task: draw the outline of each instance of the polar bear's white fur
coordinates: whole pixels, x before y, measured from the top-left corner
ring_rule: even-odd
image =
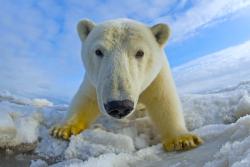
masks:
[[[77,30],[82,43],[82,58],[86,73],[83,82],[71,103],[66,117],[58,124],[53,127],[50,133],[52,136],[63,139],[67,139],[72,135],[78,134],[96,120],[102,113],[108,117],[112,117],[107,112],[104,105],[111,101],[121,101],[127,99],[133,100],[133,109],[137,105],[138,101],[144,104],[152,121],[161,135],[164,146],[167,151],[190,149],[202,143],[202,140],[197,136],[189,133],[186,129],[180,102],[167,59],[165,54],[163,48],[170,35],[170,28],[165,24],[158,24],[152,27],[148,27],[142,23],[127,19],[119,19],[106,22],[96,25],[90,20],[83,20],[78,23]]]

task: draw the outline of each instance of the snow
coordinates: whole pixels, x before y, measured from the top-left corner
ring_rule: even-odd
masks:
[[[247,94],[247,90],[241,90],[212,94],[198,94],[186,95],[181,98],[181,99],[183,106],[184,114],[187,125],[189,130],[193,130],[205,125],[214,124],[227,124],[235,122],[237,119],[235,113],[235,108],[238,104],[239,102],[244,96],[249,98]],[[243,112],[241,116],[246,116],[244,115],[248,114],[241,110],[236,113]]]
[[[31,167],[48,167],[48,165],[45,161],[38,159],[37,161],[33,161],[32,159],[32,162],[30,166]]]
[[[250,114],[250,98],[248,94],[246,94],[239,102],[235,109],[234,113],[237,119],[238,118],[239,118],[247,114]]]
[[[0,146],[1,146],[6,143],[8,143],[8,141],[12,139],[16,136],[17,130],[15,127],[15,125],[11,117],[9,116],[11,115],[6,114],[2,111],[0,109],[0,119],[1,117],[0,126]]]
[[[0,147],[6,149],[6,153],[20,151],[22,152],[33,151],[33,153],[45,158],[30,162],[31,167],[36,166],[44,167],[48,166],[59,167],[63,166],[67,167],[86,166],[96,167],[137,166],[171,166],[175,167],[192,166],[204,166],[208,167],[215,166],[250,166],[250,81],[244,81],[236,86],[232,86],[203,94],[195,94],[185,95],[181,97],[187,128],[193,133],[197,134],[203,139],[204,143],[200,146],[194,149],[186,151],[165,152],[160,141],[160,136],[152,125],[150,120],[147,116],[143,105],[139,104],[135,113],[129,118],[118,121],[103,116],[87,129],[75,136],[72,136],[69,141],[55,139],[48,135],[51,126],[58,122],[62,119],[68,108],[66,105],[56,105],[44,99],[30,99],[13,95],[7,91],[0,92]]]
[[[215,159],[212,161],[206,163],[205,165],[206,167],[217,166],[234,166],[234,167],[238,166],[240,167],[245,166],[249,166],[250,164],[250,129],[249,131],[250,123],[250,116],[246,116],[246,117],[241,118],[235,123],[228,126],[222,133],[226,133],[222,137],[228,136],[228,141],[224,144],[222,146],[219,151],[214,154]]]

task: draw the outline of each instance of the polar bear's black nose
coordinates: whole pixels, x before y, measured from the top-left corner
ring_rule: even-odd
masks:
[[[134,108],[134,102],[130,100],[124,100],[120,101],[113,101],[109,102],[106,104],[104,104],[105,109],[108,114],[113,117],[120,119],[124,117],[130,113]]]

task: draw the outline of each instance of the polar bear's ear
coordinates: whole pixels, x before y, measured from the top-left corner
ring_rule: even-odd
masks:
[[[91,31],[95,26],[95,24],[91,21],[87,19],[83,19],[85,20],[81,20],[78,24],[77,27],[77,31],[80,38],[82,42],[84,41]]]
[[[152,27],[151,26],[151,30],[156,39],[156,40],[162,48],[163,45],[164,47],[164,45],[168,40],[170,36],[170,29],[168,25],[166,24],[160,23],[162,24],[158,24]]]

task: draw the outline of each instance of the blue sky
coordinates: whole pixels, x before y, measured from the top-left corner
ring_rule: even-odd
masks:
[[[80,41],[76,31],[76,26],[79,20],[87,18],[98,24],[107,20],[121,18],[128,18],[140,21],[150,26],[159,23],[166,23],[170,26],[172,33],[169,41],[164,49],[169,60],[178,89],[180,94],[205,92],[222,87],[238,83],[240,80],[250,79],[248,67],[250,64],[250,42],[250,0],[229,0],[225,1],[219,0],[156,0],[152,1],[138,0],[137,1],[131,0],[124,1],[114,0],[87,0],[83,1],[77,0],[67,0],[56,1],[50,0],[34,1],[0,0],[0,91],[7,90],[14,94],[31,98],[45,98],[57,104],[68,103],[78,88],[84,75],[84,70],[80,56]]]

